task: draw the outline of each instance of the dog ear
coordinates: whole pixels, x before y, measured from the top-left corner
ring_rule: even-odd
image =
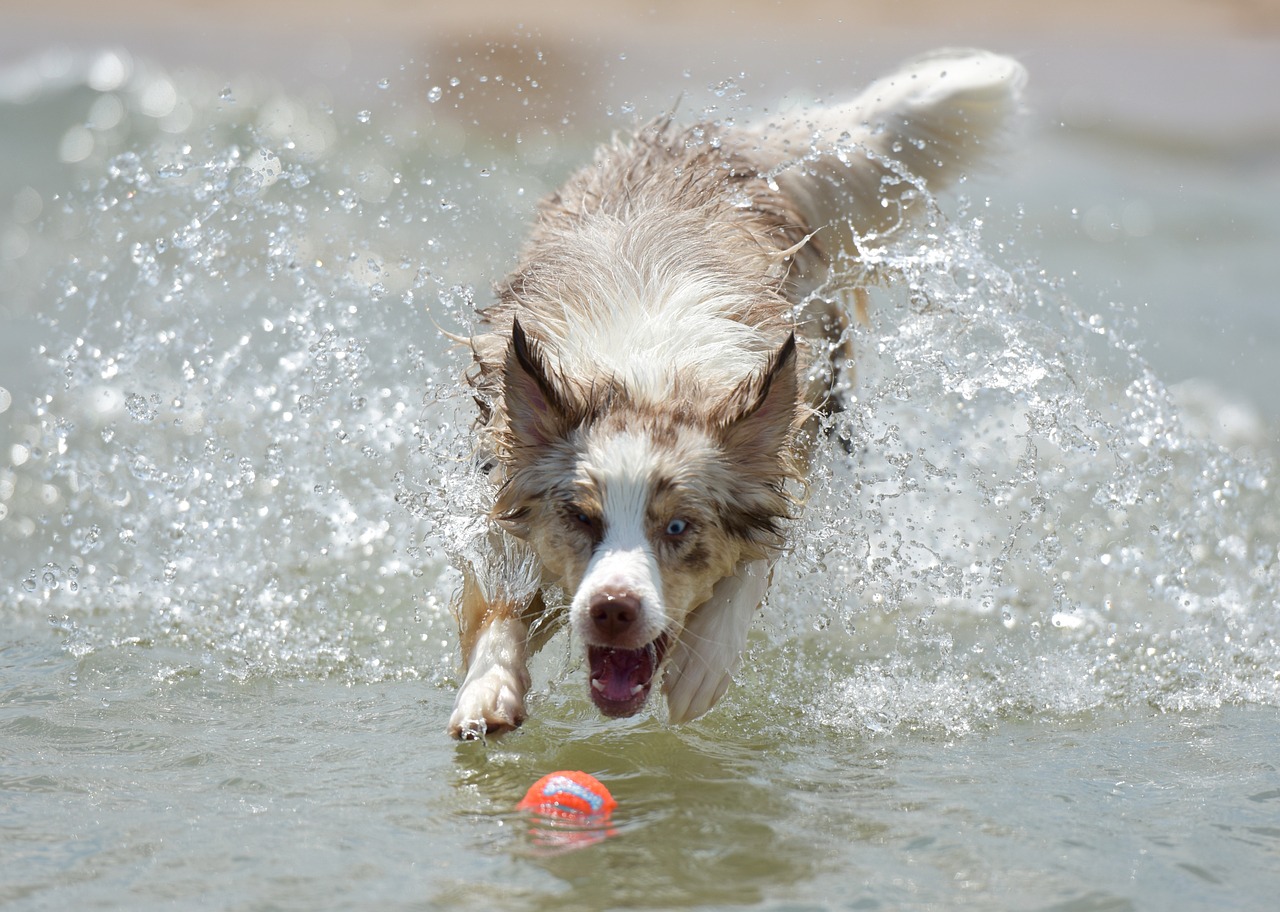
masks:
[[[518,320],[513,320],[511,341],[506,358],[504,395],[508,420],[516,448],[543,446],[564,436],[572,426],[571,410],[563,393],[557,390],[538,345],[529,339]]]
[[[780,457],[792,434],[797,408],[798,385],[796,340],[793,332],[761,372],[743,389],[744,397],[738,401],[736,414],[730,414],[720,433],[722,446],[735,462],[747,470],[771,475],[776,474]]]

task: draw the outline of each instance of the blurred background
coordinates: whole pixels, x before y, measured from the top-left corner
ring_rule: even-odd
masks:
[[[1018,211],[1018,229],[1042,233],[1045,265],[1088,293],[1125,302],[1137,311],[1150,360],[1167,382],[1196,379],[1270,418],[1280,414],[1280,310],[1277,293],[1280,215],[1280,5],[1272,0],[1084,0],[1066,5],[992,0],[960,4],[935,0],[736,2],[487,2],[477,5],[378,0],[166,2],[131,0],[96,3],[55,1],[39,4],[5,2],[0,19],[0,256],[14,263],[26,250],[21,233],[35,203],[74,181],[73,168],[91,154],[110,154],[110,131],[93,127],[92,92],[56,109],[48,104],[47,86],[58,80],[104,85],[125,77],[111,65],[86,79],[85,53],[117,49],[117,70],[148,64],[175,74],[202,72],[221,87],[252,76],[331,105],[395,104],[400,110],[429,105],[432,86],[451,93],[432,117],[455,120],[458,155],[528,140],[539,123],[547,144],[579,144],[572,155],[533,154],[526,144],[524,185],[536,192],[556,184],[575,155],[609,131],[666,110],[680,98],[690,112],[705,98],[749,108],[849,93],[899,60],[939,45],[979,45],[1018,56],[1031,72],[1026,137],[999,174],[999,203]],[[12,282],[0,314],[15,321],[0,343],[0,385],[20,389],[23,352],[31,343],[21,326],[39,298],[13,292]],[[84,148],[87,124],[98,145]],[[24,106],[40,90],[41,104]]]

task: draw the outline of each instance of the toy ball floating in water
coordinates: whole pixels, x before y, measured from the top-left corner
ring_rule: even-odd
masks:
[[[569,819],[584,818],[597,821],[608,817],[617,804],[605,786],[591,775],[580,771],[557,771],[544,776],[532,785],[516,809],[531,811],[547,816]]]

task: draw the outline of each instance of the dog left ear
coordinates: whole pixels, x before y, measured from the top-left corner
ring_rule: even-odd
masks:
[[[528,338],[519,321],[515,319],[512,326],[512,335],[505,366],[505,402],[508,420],[517,446],[543,446],[563,436],[571,427],[570,409],[563,395],[556,388],[551,378],[543,356],[537,344]]]
[[[798,388],[796,339],[793,332],[773,357],[765,369],[745,388],[744,406],[723,425],[721,432],[722,445],[746,469],[770,473],[776,471],[779,457],[790,438],[796,413]]]

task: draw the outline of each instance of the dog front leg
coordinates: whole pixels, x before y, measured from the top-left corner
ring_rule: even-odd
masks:
[[[448,727],[450,736],[463,740],[479,740],[490,734],[497,734],[516,729],[525,719],[525,697],[530,686],[530,677],[527,669],[528,627],[521,614],[528,607],[509,597],[489,598],[471,573],[465,577],[458,614],[464,660],[467,667],[466,675],[458,693]]]
[[[752,620],[766,592],[770,577],[769,563],[763,559],[741,564],[734,575],[722,579],[714,587],[711,598],[692,612],[678,640],[672,647],[663,685],[668,700],[669,718],[673,724],[692,721],[713,708],[724,695],[739,664]]]

